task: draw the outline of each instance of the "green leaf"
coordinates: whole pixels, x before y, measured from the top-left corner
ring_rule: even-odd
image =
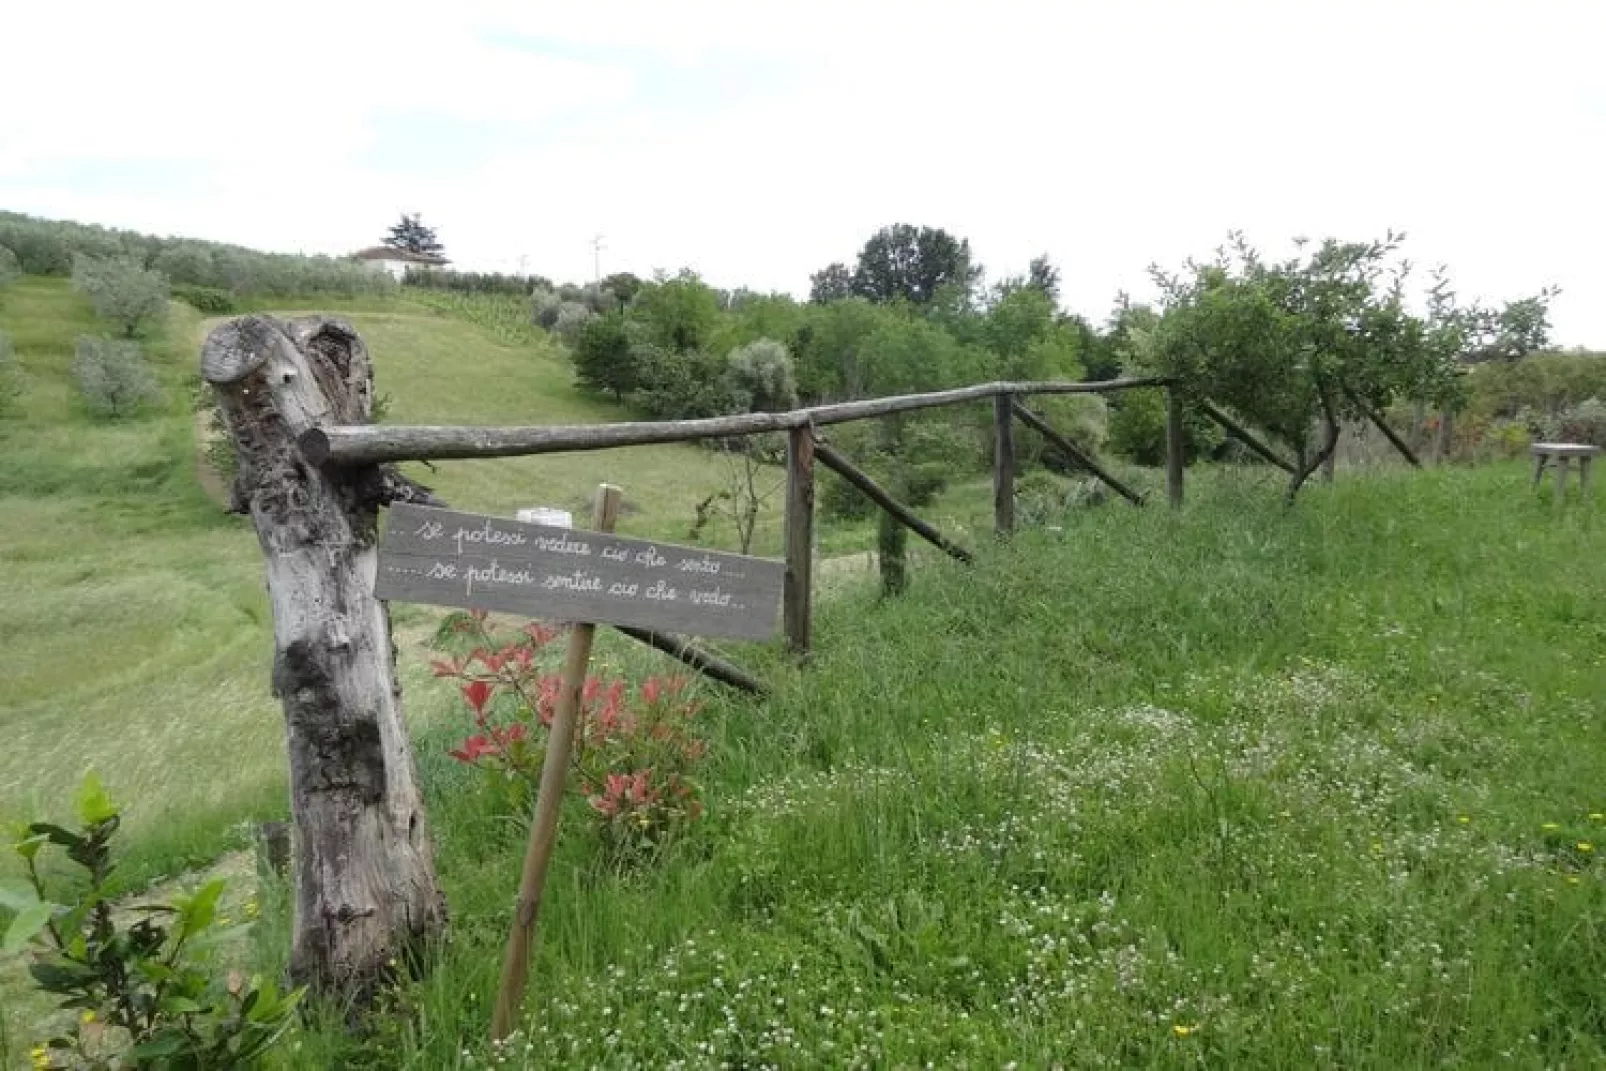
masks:
[[[192,999],[184,996],[172,995],[161,1000],[159,1007],[165,1013],[176,1015],[199,1013],[205,1010],[203,1005]]]
[[[32,938],[43,930],[50,920],[56,905],[46,901],[37,901],[18,913],[7,930],[0,951],[7,953],[16,952],[28,943]]]
[[[29,973],[44,991],[60,994],[71,994],[94,982],[97,977],[95,970],[58,958],[49,962],[36,962],[29,965]]]
[[[87,844],[86,839],[58,825],[43,822],[30,824],[29,828],[30,840],[36,837],[42,837],[52,843],[71,849],[79,848]]]
[[[49,837],[43,834],[23,835],[13,846],[16,853],[24,859],[31,860],[35,858],[43,845],[49,842]]]
[[[179,930],[187,936],[195,934],[209,927],[216,916],[216,906],[226,883],[221,879],[213,879],[192,896],[176,901],[179,912]]]
[[[149,1061],[177,1055],[186,1047],[187,1041],[183,1033],[176,1028],[167,1028],[149,1040],[132,1048],[128,1054],[137,1061]]]
[[[92,770],[87,773],[79,790],[76,802],[78,815],[83,825],[92,827],[117,816],[118,810],[109,798],[97,773]]]
[[[40,902],[39,898],[35,890],[26,886],[14,885],[0,885],[0,906],[8,910],[19,913]]]

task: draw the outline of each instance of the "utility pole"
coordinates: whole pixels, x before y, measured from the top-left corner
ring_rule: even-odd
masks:
[[[592,239],[592,243],[594,260],[594,280],[600,282],[601,277],[600,266],[600,254],[604,247],[604,236],[599,234]]]

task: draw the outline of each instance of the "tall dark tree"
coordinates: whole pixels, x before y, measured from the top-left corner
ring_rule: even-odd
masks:
[[[632,273],[621,272],[608,275],[601,280],[601,288],[613,296],[621,310],[628,306],[643,285],[643,281]]]
[[[398,223],[392,226],[383,244],[389,247],[413,253],[439,255],[444,251],[443,245],[439,242],[434,229],[422,224],[419,214],[408,215],[404,213]]]
[[[854,292],[854,279],[852,271],[843,263],[835,262],[811,276],[810,301],[816,304],[824,304],[852,296]]]
[[[956,238],[942,229],[898,224],[883,228],[871,237],[860,252],[853,278],[853,292],[874,302],[888,302],[901,298],[917,305],[930,304],[944,288],[955,287],[968,292],[978,280],[981,271],[972,263],[968,241]]]
[[[1034,258],[1030,261],[1027,281],[1027,285],[1041,291],[1055,307],[1059,305],[1061,274],[1059,269],[1053,265],[1046,254]]]

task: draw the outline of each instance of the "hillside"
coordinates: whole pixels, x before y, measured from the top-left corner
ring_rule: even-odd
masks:
[[[114,795],[138,803],[127,826],[144,874],[204,860],[238,838],[230,829],[245,818],[281,813],[285,809],[282,717],[267,690],[272,635],[256,543],[248,522],[222,514],[196,480],[194,396],[198,347],[210,322],[176,301],[166,333],[147,347],[167,395],[161,411],[117,424],[95,421],[81,409],[70,372],[75,338],[104,330],[66,280],[26,277],[0,295],[0,328],[14,340],[23,388],[12,417],[0,419],[0,642],[8,653],[0,673],[0,725],[9,742],[0,759],[0,816],[20,818],[58,810],[87,766],[99,768]],[[547,344],[502,339],[475,325],[406,298],[319,301],[351,318],[375,354],[379,390],[391,398],[390,420],[535,423],[619,420],[621,410],[575,393],[565,361]],[[581,509],[598,481],[625,486],[630,501],[620,529],[652,536],[683,538],[695,506],[723,477],[716,460],[693,447],[661,447],[558,457],[455,463],[414,473],[457,507],[503,513],[536,503]],[[429,629],[427,611],[399,607],[398,620]]]

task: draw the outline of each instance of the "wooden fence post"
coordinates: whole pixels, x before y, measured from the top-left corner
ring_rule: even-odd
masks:
[[[1013,533],[1015,522],[1014,482],[1015,478],[1015,458],[1013,434],[1013,393],[1001,392],[994,396],[995,449],[994,466],[994,502],[995,534],[1000,537],[1008,537]]]
[[[1169,506],[1173,509],[1180,509],[1184,499],[1184,469],[1185,453],[1183,407],[1179,388],[1173,385],[1166,388],[1167,398],[1166,446],[1167,456],[1167,485]]]
[[[812,425],[806,424],[789,430],[787,489],[785,516],[785,555],[786,567],[783,589],[783,618],[789,649],[802,658],[809,654],[811,645],[812,571],[814,507],[814,430]]]
[[[245,315],[213,329],[201,349],[201,375],[214,389],[239,458],[235,501],[251,514],[264,557],[274,625],[273,691],[282,701],[287,729],[292,820],[293,925],[290,970],[292,978],[346,998],[364,998],[389,976],[410,945],[439,933],[446,920],[426,817],[402,709],[388,610],[374,595],[378,506],[395,501],[435,502],[427,492],[383,465],[320,468],[307,462],[296,443],[321,420],[364,426],[370,417],[373,397],[372,366],[365,345],[346,321],[317,317],[286,321]]]

